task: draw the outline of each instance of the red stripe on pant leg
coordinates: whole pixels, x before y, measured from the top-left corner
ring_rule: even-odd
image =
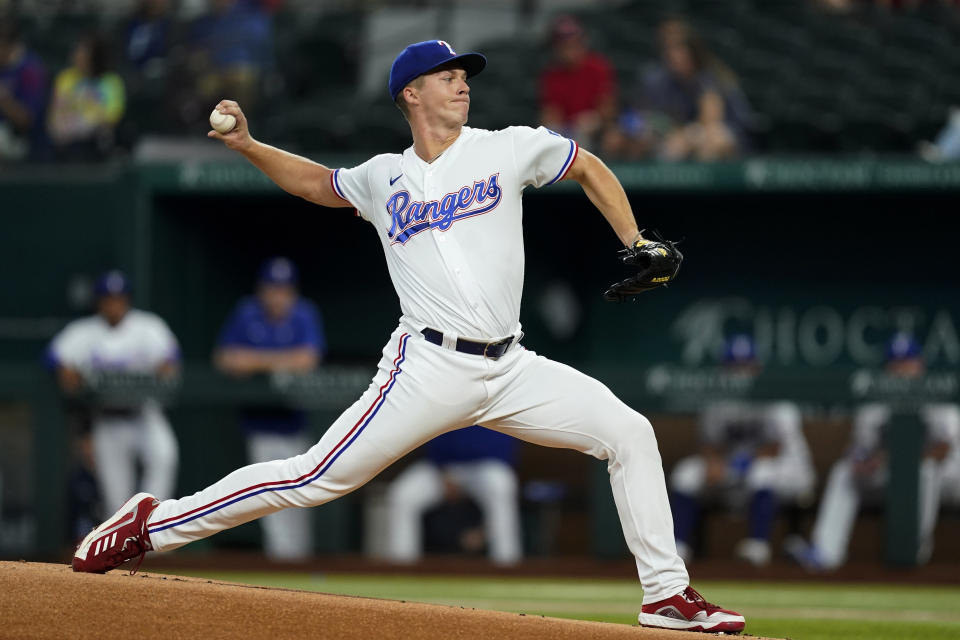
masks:
[[[265,482],[242,489],[205,505],[198,507],[187,512],[164,520],[151,523],[148,528],[164,524],[190,515],[198,511],[209,508],[246,492],[269,486],[296,483],[301,481],[317,472],[327,461],[349,438],[374,408],[381,399],[384,391],[397,372],[397,363],[401,357],[405,339],[410,335],[405,333],[400,336],[397,358],[393,361],[394,367],[385,383],[381,386],[377,397],[351,429],[324,458],[324,459],[309,472],[293,480]]]

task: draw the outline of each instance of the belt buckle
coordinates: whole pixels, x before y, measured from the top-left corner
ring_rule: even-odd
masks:
[[[493,359],[497,359],[505,353],[506,349],[499,355],[495,356],[489,356],[487,353],[488,349],[492,347],[498,347],[502,345],[508,345],[512,342],[513,338],[512,337],[496,342],[487,343],[484,348],[483,357],[489,357]]]

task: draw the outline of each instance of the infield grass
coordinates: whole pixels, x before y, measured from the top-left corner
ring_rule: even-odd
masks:
[[[960,587],[819,583],[733,582],[694,581],[694,585],[709,600],[743,613],[747,618],[746,634],[796,640],[913,640],[960,639]],[[636,582],[624,580],[541,578],[511,578],[334,574],[220,572],[180,572],[171,569],[170,573],[252,584],[351,595],[411,601],[635,625],[642,592]]]

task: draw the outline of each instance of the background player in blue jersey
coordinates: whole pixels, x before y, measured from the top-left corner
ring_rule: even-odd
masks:
[[[298,290],[298,274],[295,265],[287,258],[277,257],[266,261],[259,271],[256,296],[241,299],[222,330],[214,357],[215,365],[223,372],[237,377],[279,371],[304,372],[314,370],[327,350],[321,316],[314,304],[300,297]],[[294,456],[309,447],[310,439],[305,432],[307,417],[303,411],[280,406],[244,407],[241,412],[241,425],[247,436],[248,454],[252,462],[264,462]],[[295,560],[309,555],[313,551],[309,513],[302,509],[288,509],[263,519],[264,543],[266,554],[275,560]]]

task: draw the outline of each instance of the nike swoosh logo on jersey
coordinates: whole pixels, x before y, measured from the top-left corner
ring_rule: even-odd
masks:
[[[392,178],[389,180],[390,184],[390,186],[392,186],[404,175],[403,173],[402,173],[395,178]]]

